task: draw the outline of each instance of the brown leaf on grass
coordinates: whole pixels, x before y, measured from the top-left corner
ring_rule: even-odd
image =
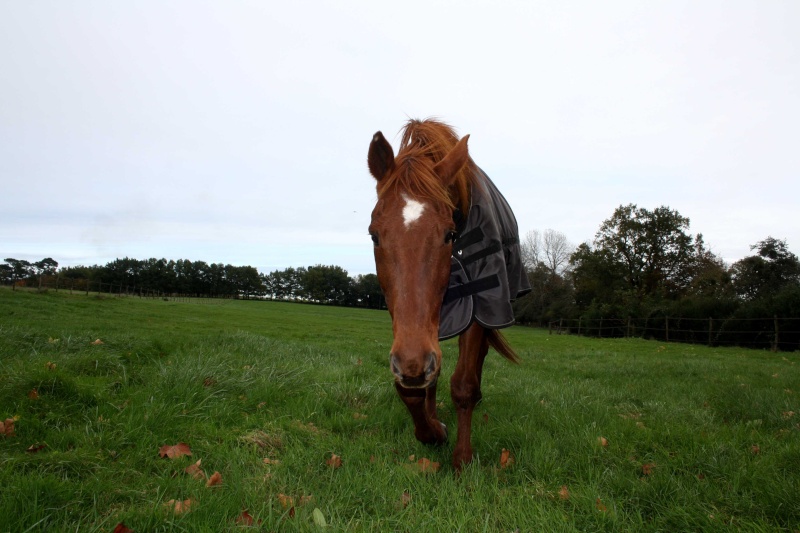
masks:
[[[488,423],[489,419],[489,417],[488,413],[484,413],[482,418],[484,423]]]
[[[191,456],[192,454],[190,447],[186,444],[180,441],[177,445],[164,445],[159,449],[159,453],[160,457],[172,459],[184,456]]]
[[[259,525],[263,522],[260,520],[255,520],[249,513],[246,509],[235,519],[236,525],[247,526]]]
[[[200,468],[201,460],[198,460],[197,462],[189,466],[184,469],[185,472],[190,475],[194,478],[198,480],[205,480],[206,476],[205,472]]]
[[[51,371],[56,369],[57,365],[55,363],[48,361],[45,365],[46,369]]]
[[[335,454],[332,454],[331,456],[326,462],[327,465],[334,469],[339,469],[342,465],[342,461],[341,457]]]
[[[601,512],[607,512],[607,508],[602,502],[600,498],[596,498],[596,509]]]
[[[194,502],[192,499],[180,500],[171,499],[163,504],[167,509],[177,514],[182,514],[189,511]]]
[[[751,452],[753,455],[757,455],[760,454],[760,449],[759,445],[756,444],[751,446]]]
[[[103,345],[104,343],[103,341],[98,338],[90,344],[94,345]]]
[[[207,388],[217,384],[217,380],[212,377],[205,377],[203,381],[203,386]]]
[[[359,358],[356,363],[357,366],[361,366],[362,364],[363,363],[361,358]]]
[[[656,466],[654,463],[646,463],[642,465],[641,470],[643,476],[647,476],[651,475]]]
[[[570,496],[570,493],[567,486],[566,485],[562,485],[558,493],[560,499],[563,500],[569,500]]]
[[[604,437],[600,436],[602,437],[598,437],[598,441],[599,445],[605,448],[607,448],[609,444],[608,440]]]
[[[400,503],[402,507],[402,508],[406,508],[411,502],[412,498],[412,496],[408,491],[404,491],[401,497]]]
[[[353,413],[353,418],[358,420],[359,419],[366,419],[367,417],[367,415],[361,413],[355,412],[357,413]]]
[[[115,527],[113,531],[113,533],[134,533],[134,530],[131,529],[127,527],[124,523],[120,522]]]
[[[307,504],[313,501],[313,495],[303,495],[296,499],[295,497],[279,493],[277,497],[280,504],[283,509],[294,508],[295,504],[302,506]]]
[[[416,462],[416,466],[420,472],[426,473],[430,472],[433,473],[438,472],[441,466],[439,462],[434,462],[428,459],[423,457]]]
[[[28,398],[32,400],[35,400],[39,398],[38,392],[36,388],[33,388],[32,390],[28,392]]]
[[[783,419],[787,420],[792,418],[793,416],[794,418],[795,412],[793,411],[783,411],[782,414]]]
[[[14,425],[15,421],[13,418],[8,418],[1,422],[0,423],[0,436],[10,437],[15,435],[14,429]]]
[[[514,464],[515,460],[514,457],[509,450],[503,448],[501,452],[500,459],[500,469],[504,469]]]
[[[206,483],[206,487],[214,487],[219,485],[222,484],[222,479],[221,474],[217,471],[216,471],[211,475]]]
[[[267,457],[263,459],[263,463],[267,465],[279,465],[280,463],[280,461],[276,459],[271,459]]]
[[[39,443],[32,445],[26,449],[26,452],[31,453],[36,453],[46,448],[48,446],[45,444],[37,444]]]

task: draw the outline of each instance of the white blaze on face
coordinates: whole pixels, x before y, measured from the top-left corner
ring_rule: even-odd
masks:
[[[421,217],[426,206],[422,203],[407,196],[403,193],[402,198],[405,200],[406,204],[403,209],[402,213],[405,227],[408,228]]]

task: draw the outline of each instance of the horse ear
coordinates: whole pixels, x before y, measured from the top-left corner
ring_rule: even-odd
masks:
[[[434,167],[434,171],[446,185],[450,185],[457,174],[467,162],[469,158],[467,143],[470,135],[465,135],[447,155],[438,163]]]
[[[385,177],[394,169],[394,155],[392,147],[384,137],[382,132],[378,131],[374,135],[369,148],[368,157],[368,165],[370,172],[377,181],[381,181]]]

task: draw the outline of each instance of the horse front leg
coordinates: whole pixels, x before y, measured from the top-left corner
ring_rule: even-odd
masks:
[[[475,322],[459,339],[459,356],[455,370],[451,378],[451,398],[456,408],[458,424],[456,445],[453,454],[453,467],[458,473],[464,465],[470,463],[473,457],[473,450],[471,444],[471,429],[473,412],[476,405],[481,398],[480,384],[483,365],[489,346],[484,328]]]
[[[395,382],[396,390],[412,416],[415,428],[415,436],[417,440],[425,444],[440,444],[446,442],[447,438],[446,426],[437,419],[436,398],[436,382],[426,388],[405,388]]]

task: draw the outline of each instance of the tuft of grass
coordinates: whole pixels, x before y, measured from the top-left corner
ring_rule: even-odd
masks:
[[[474,462],[457,478],[449,467],[452,444],[431,448],[415,442],[410,417],[394,392],[386,358],[391,342],[391,322],[386,312],[269,302],[227,301],[215,305],[109,297],[100,299],[51,291],[41,294],[0,289],[0,420],[15,417],[15,436],[0,437],[0,531],[111,531],[119,521],[137,531],[233,531],[243,510],[260,522],[259,530],[315,530],[315,509],[334,531],[675,531],[698,530],[792,531],[800,527],[800,379],[797,355],[660,343],[635,339],[594,339],[547,335],[546,331],[513,327],[505,332],[523,360],[519,367],[489,356],[484,372],[483,399],[476,410],[473,425]],[[449,379],[458,353],[455,341],[443,343],[444,358],[440,414],[454,440],[457,420],[449,399]],[[184,471],[197,460],[207,476],[219,471],[223,484],[210,488]],[[171,459],[159,458],[160,446],[187,442],[193,455]],[[416,461],[422,458],[441,464],[437,472],[421,471]],[[173,500],[191,500],[190,512],[175,514]],[[514,460],[503,468],[499,456],[505,448]],[[339,466],[329,465],[332,455],[342,458]]]

